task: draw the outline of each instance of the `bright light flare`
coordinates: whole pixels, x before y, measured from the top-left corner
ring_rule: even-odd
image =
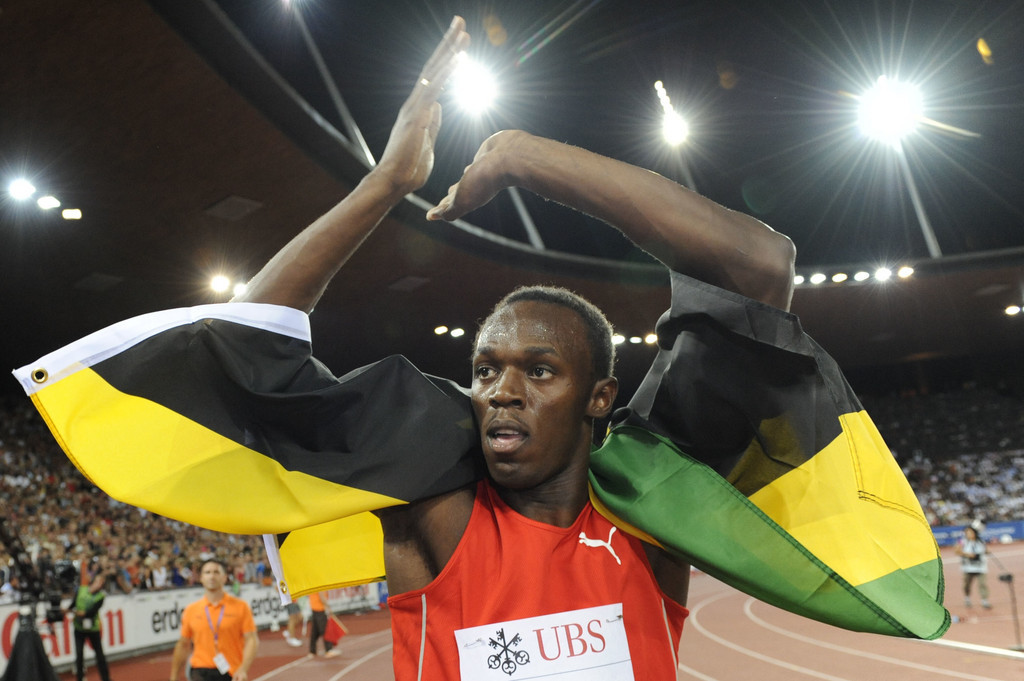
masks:
[[[434,331],[435,335],[441,336],[447,334],[449,330],[448,326],[442,325],[438,325],[440,326],[435,327]]]
[[[457,338],[461,337],[465,335],[465,330],[462,328],[455,328],[450,331],[450,337]]]
[[[75,208],[70,208],[62,210],[62,218],[66,220],[78,220],[82,219],[82,210]]]
[[[665,113],[663,122],[662,131],[665,141],[672,146],[677,146],[683,143],[687,138],[689,134],[689,127],[686,121],[675,111]]]
[[[231,285],[229,278],[223,275],[216,275],[211,279],[210,286],[214,292],[221,293],[228,291],[230,289]]]
[[[28,199],[36,192],[36,188],[27,179],[19,178],[12,181],[8,186],[8,192],[14,199],[19,201]]]
[[[646,344],[651,345],[658,343],[658,337],[656,333],[650,333],[645,336],[644,340]]]
[[[614,345],[620,345],[626,341],[626,339],[623,335],[619,334],[613,334],[612,341]]]
[[[1020,314],[1022,311],[1022,307],[1015,305],[1009,305],[1005,310],[1005,314],[1009,316],[1014,316]]]
[[[689,134],[689,126],[685,119],[674,109],[663,83],[659,79],[654,86],[664,113],[662,125],[662,133],[665,140],[670,146],[678,146],[686,140]]]
[[[901,266],[897,272],[897,276],[902,279],[906,279],[910,277],[914,274],[914,268],[909,266]]]
[[[865,135],[894,147],[898,146],[902,138],[914,131],[923,116],[923,98],[917,86],[880,76],[872,89],[860,97],[859,116],[860,129]]]
[[[498,89],[496,80],[492,73],[482,64],[463,55],[450,80],[450,90],[457,104],[465,111],[474,115],[480,115],[492,106],[498,95]]]
[[[240,296],[246,292],[248,287],[247,283],[238,283],[234,285],[232,290],[233,296],[237,297]]]
[[[39,197],[37,201],[38,207],[43,210],[49,210],[57,208],[61,205],[60,201],[55,197],[51,195]]]
[[[876,280],[881,282],[888,281],[892,276],[892,271],[888,268],[883,267],[876,270],[874,276]]]

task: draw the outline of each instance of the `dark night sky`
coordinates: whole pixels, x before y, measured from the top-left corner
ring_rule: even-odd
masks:
[[[503,94],[488,116],[476,121],[448,107],[436,171],[423,195],[439,199],[488,133],[515,126],[647,167],[682,181],[680,154],[692,172],[698,190],[729,207],[750,212],[794,239],[799,249],[798,266],[885,261],[927,255],[917,218],[893,151],[864,138],[856,126],[856,101],[842,92],[861,93],[880,75],[920,84],[927,118],[981,135],[964,137],[927,124],[904,143],[910,168],[944,255],[1024,245],[1024,3],[935,0],[924,2],[600,1],[556,2],[355,1],[295,0],[372,151],[381,153],[393,118],[380,112],[397,110],[423,59],[453,14],[462,13],[475,40],[469,53],[497,73]],[[325,116],[343,129],[292,18],[280,1],[224,0],[219,2],[277,69]],[[548,248],[621,258],[637,255],[613,230],[573,229],[580,218],[527,197]],[[652,84],[662,79],[674,105],[691,121],[691,142],[680,151],[667,148],[658,137],[660,109]],[[513,212],[499,201],[469,219],[506,236],[525,238]],[[978,51],[977,39],[985,39],[993,54],[989,65]],[[484,24],[505,30],[490,41]]]

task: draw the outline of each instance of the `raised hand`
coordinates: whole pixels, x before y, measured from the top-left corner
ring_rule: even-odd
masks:
[[[466,167],[460,180],[451,186],[447,195],[433,208],[429,210],[426,217],[430,220],[454,220],[489,202],[497,193],[511,184],[507,164],[510,159],[509,151],[514,153],[515,141],[521,133],[517,131],[501,131],[491,136],[482,143],[470,165]]]
[[[434,144],[441,125],[441,108],[438,99],[445,83],[457,65],[462,54],[469,44],[469,36],[465,29],[465,21],[460,17],[456,16],[439,44],[421,71],[418,81],[400,110],[384,152],[376,171],[386,177],[397,190],[408,193],[419,189],[428,179],[434,163]]]

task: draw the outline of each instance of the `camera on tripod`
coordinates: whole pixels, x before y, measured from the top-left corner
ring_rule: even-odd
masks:
[[[61,606],[62,599],[73,597],[78,583],[78,572],[71,560],[58,560],[44,567],[41,571],[42,591],[39,595],[39,601],[46,604],[45,615],[46,621],[51,624],[62,621],[64,617],[64,610]]]

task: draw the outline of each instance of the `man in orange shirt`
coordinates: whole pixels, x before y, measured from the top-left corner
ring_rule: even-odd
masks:
[[[204,597],[185,607],[182,617],[181,637],[174,650],[170,677],[171,681],[179,681],[181,670],[189,653],[191,642],[190,681],[247,681],[249,669],[255,657],[259,643],[256,626],[251,610],[246,602],[225,592],[224,587],[228,578],[227,566],[219,560],[209,559],[203,563],[200,573],[200,581],[204,589]]]

